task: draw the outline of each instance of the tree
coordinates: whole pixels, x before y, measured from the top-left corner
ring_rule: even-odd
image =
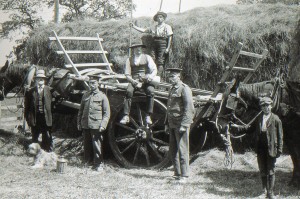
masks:
[[[10,13],[9,20],[3,23],[2,24],[2,30],[0,34],[0,36],[4,37],[9,35],[12,31],[19,30],[20,30],[25,33],[28,29],[30,30],[34,29],[35,26],[42,21],[42,17],[38,16],[37,10],[40,10],[42,3],[40,0],[24,0],[20,1],[12,0],[0,0],[0,10]]]
[[[94,18],[100,21],[112,18],[123,18],[129,15],[131,8],[131,1],[125,0],[60,0],[60,5],[62,6],[67,10],[62,19],[63,22],[67,22],[72,21],[79,19],[90,18]],[[49,6],[53,6],[54,2],[55,1],[51,0],[48,4]]]
[[[283,3],[289,5],[300,5],[300,0],[237,0],[237,4],[247,4],[262,3]]]

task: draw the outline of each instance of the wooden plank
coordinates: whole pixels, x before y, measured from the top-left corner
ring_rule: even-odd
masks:
[[[82,63],[78,64],[72,64],[74,65],[73,66],[72,65],[70,64],[66,64],[65,67],[68,68],[73,68],[73,67],[74,66],[75,67],[100,67],[98,66],[102,67],[101,66],[103,67],[108,65],[107,63]],[[110,63],[109,63],[109,65],[113,65]]]
[[[252,57],[259,58],[259,59],[263,58],[263,55],[258,54],[250,52],[242,51],[241,49],[240,54],[242,55],[251,56]]]
[[[103,54],[103,53],[107,54],[109,52],[105,51],[99,51],[99,50],[97,51],[93,50],[95,51],[89,50],[66,50],[65,52],[69,54]],[[57,51],[56,50],[57,54],[64,54],[64,52],[62,51]]]
[[[238,67],[233,67],[232,70],[242,71],[249,72],[254,72],[256,71],[252,68],[248,68]]]
[[[7,117],[5,118],[0,118],[0,122],[8,122],[17,121],[18,119],[18,117]]]
[[[98,38],[96,37],[58,37],[59,40],[70,40],[85,41],[98,41]],[[52,41],[57,41],[57,38],[55,37],[49,37],[49,40]],[[100,41],[104,41],[102,40],[104,39],[100,38],[99,37]]]
[[[266,49],[264,49],[262,54],[262,58],[258,60],[256,64],[255,64],[253,68],[255,72],[256,71],[257,71],[258,68],[265,59],[267,56],[269,51]],[[249,73],[245,78],[243,81],[243,83],[247,83],[250,79],[254,73]]]
[[[12,109],[16,109],[19,108],[15,105],[9,105],[3,106],[2,104],[1,109],[2,110]]]

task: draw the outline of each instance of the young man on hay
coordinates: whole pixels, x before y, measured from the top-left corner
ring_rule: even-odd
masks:
[[[53,149],[53,142],[51,133],[52,125],[52,116],[51,105],[52,99],[51,88],[45,85],[45,80],[46,78],[44,70],[37,70],[35,78],[35,86],[29,90],[25,93],[24,108],[24,112],[27,123],[31,128],[32,138],[32,143],[38,143],[38,139],[40,134],[42,133],[42,140],[41,147],[47,152],[51,152]]]
[[[129,23],[131,24],[129,25],[138,31],[144,33],[149,33],[153,35],[154,37],[154,42],[155,46],[154,53],[158,70],[158,76],[162,77],[162,75],[164,68],[165,62],[171,47],[172,41],[173,32],[171,26],[165,23],[166,17],[167,19],[167,14],[163,12],[159,11],[154,15],[153,20],[159,23],[155,26],[155,30],[151,30],[151,28],[146,28],[146,29],[135,26],[133,23]]]
[[[103,154],[102,150],[103,142],[103,134],[107,127],[110,116],[110,105],[107,96],[99,90],[98,76],[90,76],[89,84],[90,90],[83,95],[81,102],[77,120],[78,130],[83,130],[84,146],[84,161],[87,163],[93,162],[93,167],[91,168],[97,171],[103,171]]]
[[[165,121],[165,131],[170,135],[169,142],[170,147],[169,149],[170,155],[174,168],[174,173],[173,178],[181,183],[185,183],[187,181],[189,174],[189,136],[190,126],[193,121],[195,111],[193,103],[192,91],[189,87],[181,81],[180,76],[181,69],[177,68],[170,68],[165,71],[170,73],[168,74],[169,80],[172,85],[169,94],[167,105],[167,113]]]
[[[153,113],[154,103],[154,86],[153,82],[157,77],[157,69],[156,65],[153,60],[150,56],[143,53],[143,50],[146,46],[143,44],[135,44],[129,47],[133,50],[132,56],[127,59],[125,67],[125,75],[129,83],[127,88],[126,95],[124,101],[124,115],[120,122],[122,124],[127,124],[131,121],[129,117],[131,105],[131,100],[133,96],[134,91],[143,88],[146,94],[146,104],[147,102],[145,122],[150,125],[152,124],[151,115]]]
[[[276,159],[281,155],[283,146],[283,134],[282,125],[281,121],[278,116],[271,112],[273,102],[271,98],[267,97],[261,97],[259,104],[262,110],[263,114],[256,119],[256,130],[255,132],[257,159],[262,181],[263,188],[266,193],[266,198],[273,199],[274,197],[275,173],[275,165]],[[249,128],[249,126],[242,126],[233,124],[232,127],[238,128],[240,130],[244,130]]]

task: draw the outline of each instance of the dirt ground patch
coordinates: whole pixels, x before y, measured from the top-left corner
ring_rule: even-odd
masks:
[[[32,158],[26,155],[21,142],[14,138],[4,137],[1,132],[0,147],[0,198],[4,199],[25,198],[39,199],[48,198],[131,198],[139,198],[143,199],[148,198],[205,198],[209,199],[222,198],[259,198],[262,192],[255,154],[251,152],[243,154],[235,154],[235,160],[232,169],[226,169],[223,164],[225,152],[213,149],[199,153],[191,164],[190,178],[188,183],[182,185],[174,182],[168,179],[172,174],[172,167],[159,171],[140,169],[125,169],[118,166],[111,160],[107,160],[104,172],[99,173],[92,171],[90,167],[81,164],[77,148],[73,148],[73,152],[69,153],[68,160],[72,163],[67,166],[65,175],[57,173],[55,167],[46,167],[43,169],[34,170],[30,168],[32,162]],[[281,156],[277,162],[276,189],[275,193],[278,198],[299,198],[300,194],[299,190],[295,188],[287,186],[292,174],[292,163],[289,156]],[[72,149],[74,141],[64,143]]]

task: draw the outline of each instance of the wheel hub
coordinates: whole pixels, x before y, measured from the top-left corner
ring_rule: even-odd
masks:
[[[136,130],[135,135],[136,133],[136,138],[140,140],[145,140],[143,141],[148,140],[149,140],[151,136],[151,130],[148,128],[140,128]]]

